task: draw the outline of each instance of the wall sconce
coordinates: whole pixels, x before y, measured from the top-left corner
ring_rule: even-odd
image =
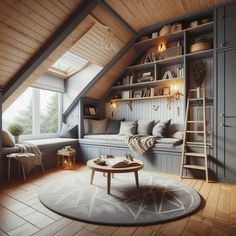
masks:
[[[115,102],[111,102],[111,108],[116,108],[117,106]]]
[[[166,49],[166,43],[163,42],[159,44],[158,47],[158,51],[161,53],[165,51]]]
[[[178,86],[177,85],[173,85],[171,89],[172,92],[175,99],[175,100],[179,100],[181,95],[182,97],[183,95],[180,91]]]

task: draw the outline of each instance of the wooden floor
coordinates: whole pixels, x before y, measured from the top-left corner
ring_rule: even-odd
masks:
[[[207,183],[203,180],[189,179],[182,180],[187,185],[192,186],[195,190],[199,192],[203,199],[201,207],[194,215],[170,223],[141,227],[117,227],[93,225],[71,220],[54,213],[46,208],[39,202],[38,195],[41,186],[64,175],[67,175],[77,171],[83,171],[84,167],[78,167],[73,170],[54,170],[48,171],[44,176],[39,173],[35,174],[27,179],[27,184],[22,181],[14,181],[1,185],[0,196],[0,235],[15,235],[19,236],[36,235],[60,235],[64,236],[71,235],[83,236],[90,235],[94,236],[103,235],[123,236],[176,235],[183,235],[187,236],[196,235],[212,235],[216,236],[231,235],[236,235],[236,185],[221,183]],[[178,179],[176,176],[168,176],[171,178]]]

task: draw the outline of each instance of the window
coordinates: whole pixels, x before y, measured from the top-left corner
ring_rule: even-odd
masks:
[[[3,114],[3,128],[7,129],[11,123],[19,123],[23,127],[24,131],[24,139],[31,138],[35,138],[52,137],[58,135],[61,121],[61,116],[62,112],[61,109],[61,105],[62,101],[60,93],[51,91],[34,88],[29,87]]]

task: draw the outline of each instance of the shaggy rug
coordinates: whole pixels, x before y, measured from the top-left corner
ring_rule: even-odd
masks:
[[[201,202],[200,196],[191,188],[177,181],[172,180],[159,175],[153,175],[143,171],[139,172],[140,189],[136,189],[134,173],[120,174],[115,174],[115,178],[111,179],[111,194],[107,195],[107,179],[100,172],[95,172],[93,185],[90,185],[90,171],[82,171],[75,174],[69,175],[43,186],[40,192],[40,201],[47,207],[53,211],[64,216],[81,221],[98,224],[124,226],[128,226],[156,224],[178,219],[191,213],[197,209]]]

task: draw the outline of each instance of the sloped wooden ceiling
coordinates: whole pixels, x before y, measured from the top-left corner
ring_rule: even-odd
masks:
[[[106,0],[109,6],[118,13],[131,27],[137,31],[145,27],[165,21],[171,19],[208,8],[212,7],[221,3],[226,2],[225,0]]]
[[[55,33],[74,11],[78,9],[83,1],[81,0],[68,0],[64,1],[54,0],[1,0],[0,3],[0,77],[0,88],[4,87],[14,76],[31,58],[50,37]]]
[[[132,37],[129,32],[128,32],[107,12],[98,5],[93,11],[90,17],[97,23],[69,50],[73,53],[83,58],[100,66],[104,67],[114,56]],[[108,28],[109,28],[114,36],[114,40],[116,41],[117,45],[117,50],[110,50],[102,47],[103,40],[105,39]]]

